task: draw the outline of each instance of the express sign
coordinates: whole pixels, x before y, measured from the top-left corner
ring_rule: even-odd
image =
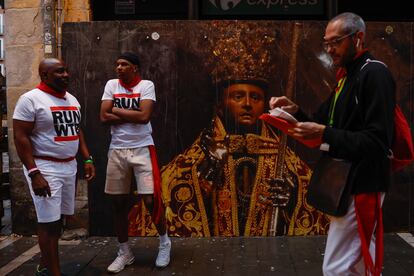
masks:
[[[203,0],[202,11],[204,15],[323,15],[325,6],[323,0]]]

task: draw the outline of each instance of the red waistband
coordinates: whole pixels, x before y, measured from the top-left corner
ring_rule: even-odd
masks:
[[[45,156],[34,156],[34,158],[45,160],[57,162],[69,162],[75,159],[75,157],[72,157],[61,159],[53,157]]]

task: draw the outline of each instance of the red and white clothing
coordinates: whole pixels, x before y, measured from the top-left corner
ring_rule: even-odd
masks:
[[[33,131],[30,137],[32,143],[34,156],[45,156],[63,159],[74,157],[78,151],[79,143],[79,127],[81,119],[80,104],[74,96],[66,92],[64,98],[58,98],[37,88],[22,95],[17,102],[13,116],[13,119],[35,123]]]
[[[35,161],[36,165],[50,186],[51,192],[51,197],[46,197],[36,196],[32,190],[31,179],[28,175],[27,169],[23,166],[24,173],[27,180],[36,211],[38,222],[43,223],[51,222],[59,220],[62,214],[71,216],[74,212],[74,201],[77,166],[75,157],[77,153],[79,145],[79,127],[81,119],[80,104],[74,96],[67,92],[63,95],[56,95],[37,88],[22,95],[19,99],[14,110],[13,119],[29,122],[34,122],[34,127],[30,136]],[[56,161],[58,160],[67,160],[64,162]],[[43,159],[56,159],[55,161]]]
[[[130,89],[128,89],[121,85],[118,79],[111,79],[106,84],[102,98],[102,100],[112,100],[115,107],[127,109],[138,109],[141,100],[149,99],[155,102],[156,100],[155,91],[153,82],[146,80],[142,80],[135,86]],[[151,134],[152,130],[150,122],[146,124],[125,123],[111,126],[111,133],[112,137],[110,147],[110,149],[116,149],[135,148],[147,146],[154,144]]]
[[[150,122],[146,124],[130,123],[126,123],[111,125],[111,140],[110,149],[108,153],[108,162],[106,176],[105,193],[110,194],[128,194],[129,192],[131,174],[132,170],[137,183],[137,191],[141,194],[154,194],[154,199],[153,222],[157,223],[161,215],[162,207],[160,181],[160,177],[152,134],[152,130]],[[112,79],[108,81],[105,87],[102,101],[107,100],[113,101],[113,106],[125,109],[136,110],[140,109],[140,100],[148,100],[156,101],[155,90],[153,82],[146,80],[142,80],[137,76],[134,80],[132,85],[123,84],[119,79]]]
[[[355,198],[353,196],[347,213],[341,217],[331,217],[323,262],[323,276],[347,276],[372,275],[370,274],[365,274],[366,268],[364,261],[364,257],[361,250],[362,246],[357,219],[355,203]],[[369,253],[372,259],[376,261],[376,235],[372,234],[368,242],[369,246]],[[381,193],[380,203],[381,207],[385,197],[385,193]],[[376,224],[372,229],[375,234]]]

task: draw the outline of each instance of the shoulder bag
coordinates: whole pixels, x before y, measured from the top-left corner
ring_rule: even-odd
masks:
[[[344,160],[335,159],[326,154],[324,154],[319,160],[313,172],[308,189],[307,198],[308,203],[317,209],[329,215],[340,217],[346,214],[350,202],[351,194],[351,187],[349,177],[352,163]]]

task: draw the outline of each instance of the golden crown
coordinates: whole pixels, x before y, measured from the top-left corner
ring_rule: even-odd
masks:
[[[273,57],[275,50],[277,49],[275,41],[275,33],[270,31],[266,24],[259,24],[255,22],[243,21],[215,21],[204,25],[206,33],[205,38],[208,42],[207,52],[208,51],[206,65],[211,75],[213,83],[218,84],[231,81],[262,81],[267,83],[273,74],[275,74],[276,63]]]

